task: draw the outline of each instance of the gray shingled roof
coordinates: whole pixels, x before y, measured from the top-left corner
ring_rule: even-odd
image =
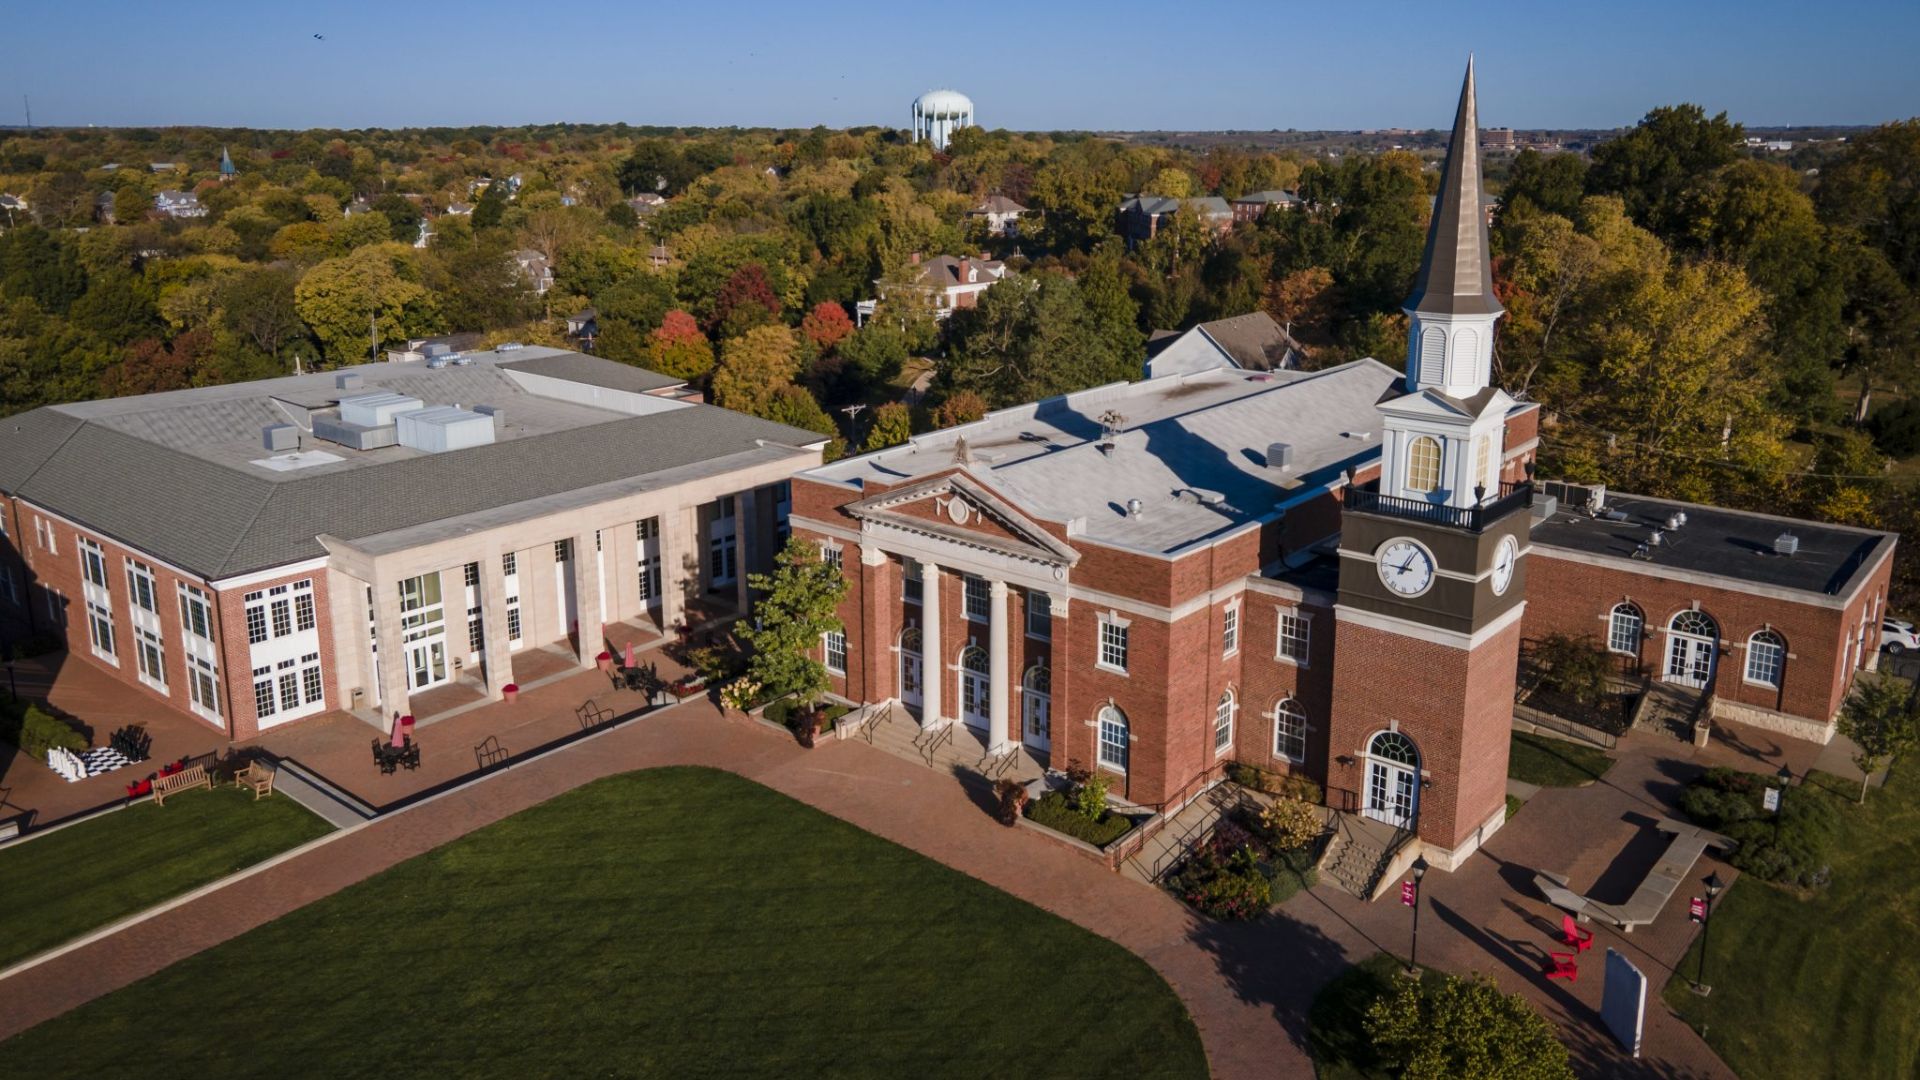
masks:
[[[1481,174],[1478,158],[1477,109],[1473,65],[1469,60],[1433,216],[1414,290],[1406,305],[1409,310],[1438,314],[1489,314],[1505,310],[1493,293],[1487,224],[1481,197]]]
[[[552,377],[609,389],[643,393],[684,385],[686,380],[678,379],[647,369],[605,360],[575,352],[560,352],[518,360],[503,360],[497,365],[502,369]],[[592,308],[581,314],[592,318]]]
[[[559,493],[759,452],[761,441],[792,447],[818,443],[817,434],[711,406],[690,406],[661,413],[629,417],[439,454],[429,454],[277,481],[130,434],[101,421],[45,408],[12,417],[0,427],[0,488],[138,550],[209,578],[227,577],[326,554],[316,536],[327,534],[350,540],[517,504]]]

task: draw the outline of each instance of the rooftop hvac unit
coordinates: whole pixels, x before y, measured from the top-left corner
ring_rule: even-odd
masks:
[[[372,428],[388,425],[400,414],[423,408],[423,403],[420,399],[389,392],[376,392],[340,400],[340,419],[345,423]]]
[[[463,409],[441,406],[402,413],[395,419],[399,445],[432,453],[437,453],[490,444],[494,441],[495,427],[494,417]]]
[[[469,366],[473,364],[474,360],[472,356],[464,353],[457,353],[452,356],[451,361],[455,366]]]
[[[1266,456],[1267,467],[1290,471],[1293,465],[1293,449],[1290,443],[1274,442],[1267,447]]]
[[[1597,514],[1605,510],[1607,489],[1605,484],[1595,484],[1590,489],[1590,500],[1587,507]]]
[[[1558,508],[1558,501],[1553,495],[1535,493],[1531,501],[1531,512],[1534,518],[1541,520],[1545,520],[1554,516]]]
[[[364,384],[362,374],[355,372],[337,374],[335,380],[336,389],[343,390],[360,390]]]
[[[432,370],[437,370],[447,367],[449,360],[443,356],[435,356],[427,360],[426,366]]]
[[[1797,554],[1800,543],[1797,537],[1791,533],[1782,533],[1774,540],[1774,551],[1778,554],[1784,556],[1792,556]]]
[[[266,425],[262,430],[263,447],[270,452],[292,451],[298,448],[298,430],[292,424],[277,423]]]

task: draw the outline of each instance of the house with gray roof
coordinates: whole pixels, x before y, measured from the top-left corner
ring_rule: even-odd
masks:
[[[1181,199],[1163,196],[1134,194],[1123,199],[1117,211],[1117,230],[1131,248],[1152,239],[1166,220],[1178,214],[1200,215],[1215,233],[1223,233],[1232,227],[1235,219],[1234,209],[1223,198],[1212,196]]]
[[[327,711],[347,710],[379,726],[503,694],[521,651],[559,643],[589,666],[606,645],[602,627],[626,621],[659,633],[684,620],[689,602],[708,610],[744,607],[746,573],[769,566],[786,513],[788,476],[820,461],[824,441],[817,434],[702,404],[677,378],[565,350],[515,345],[463,351],[426,341],[384,363],[228,385],[51,406],[10,417],[0,429],[0,488],[9,548],[0,561],[0,612],[18,633],[61,634],[72,653],[237,739]]]
[[[1146,378],[1220,368],[1265,372],[1298,369],[1306,353],[1288,331],[1263,310],[1199,324],[1186,331],[1157,330],[1149,337],[1144,374]]]

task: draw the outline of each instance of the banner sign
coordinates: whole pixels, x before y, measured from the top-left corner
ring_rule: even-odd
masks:
[[[1409,880],[1402,883],[1401,902],[1406,906],[1415,906],[1417,899],[1417,886],[1415,882]]]
[[[1706,916],[1706,902],[1702,897],[1691,897],[1689,905],[1691,920],[1696,923],[1704,923]]]

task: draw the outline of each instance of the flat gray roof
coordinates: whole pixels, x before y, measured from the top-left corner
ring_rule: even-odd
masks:
[[[805,475],[859,486],[876,481],[893,486],[953,466],[957,439],[964,437],[974,460],[971,472],[1034,517],[1064,523],[1102,544],[1166,555],[1270,515],[1291,494],[1329,482],[1378,455],[1382,420],[1375,406],[1401,375],[1371,358],[1318,372],[1252,373],[1225,369],[1112,385],[997,412],[976,423],[919,436],[906,445],[822,466]],[[1101,450],[1101,415],[1111,409],[1124,417],[1110,452]],[[1267,449],[1276,441],[1292,446],[1292,466],[1284,471],[1267,465]],[[1126,508],[1136,498],[1143,508],[1136,517]]]
[[[1890,533],[1663,499],[1608,492],[1604,509],[1625,514],[1625,521],[1590,515],[1585,509],[1562,508],[1532,526],[1532,542],[1573,551],[1646,561],[1651,569],[1675,569],[1830,597],[1847,593],[1853,580],[1898,539]],[[1775,553],[1775,540],[1786,532],[1799,541],[1798,553],[1790,556]],[[1662,531],[1661,543],[1649,546],[1646,559],[1635,554],[1655,528]],[[1685,513],[1687,521],[1676,530],[1665,525],[1674,513]]]
[[[706,405],[662,401],[662,412],[635,416],[532,393],[502,370],[500,360],[545,362],[569,354],[568,369],[587,374],[600,367],[603,385],[632,378],[626,365],[577,354],[530,349],[476,354],[472,365],[429,369],[420,361],[343,369],[363,376],[359,389],[335,389],[337,371],[43,408],[0,421],[0,488],[153,556],[209,578],[231,576],[322,555],[321,533],[352,540],[652,474],[727,471],[764,454],[763,446],[804,447],[823,441],[818,434]],[[360,452],[302,433],[302,450],[324,450],[341,460],[279,471],[257,463],[276,455],[263,447],[261,429],[272,422],[302,425],[303,411],[371,390],[407,394],[433,406],[498,405],[506,421],[495,443],[435,454],[398,446]]]

